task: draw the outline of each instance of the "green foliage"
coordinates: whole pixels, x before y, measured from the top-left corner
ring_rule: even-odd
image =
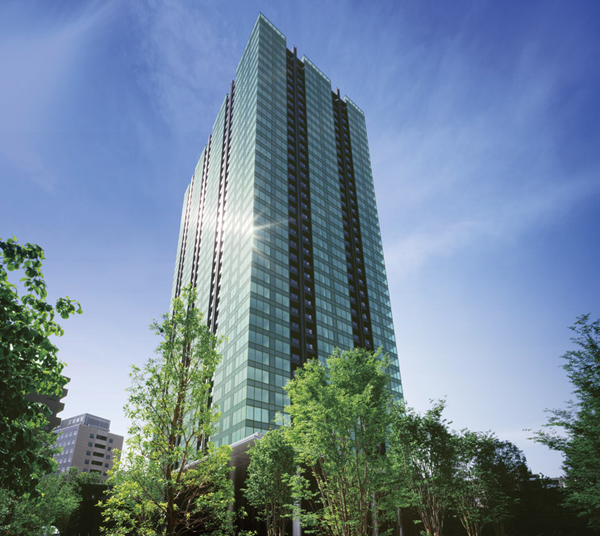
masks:
[[[160,535],[183,534],[187,531],[200,530],[205,534],[224,534],[230,530],[231,516],[228,508],[233,499],[228,463],[231,451],[228,447],[218,449],[210,448],[211,452],[191,465],[176,479],[169,483],[165,482],[165,471],[138,464],[130,466],[125,471],[122,466],[114,474],[110,482],[113,486],[103,504],[106,534],[115,535]],[[171,506],[168,502],[168,494],[170,488],[175,499]]]
[[[401,509],[410,507],[418,513],[425,535],[442,536],[446,517],[452,513],[457,528],[459,519],[469,536],[480,536],[485,525],[492,525],[498,535],[504,534],[504,524],[518,513],[519,496],[529,475],[522,453],[511,443],[501,441],[489,434],[451,431],[443,413],[446,403],[439,401],[423,415],[399,405],[391,395],[385,359],[362,349],[333,354],[325,364],[316,360],[309,361],[286,386],[291,404],[285,409],[290,418],[284,427],[269,433],[250,450],[251,460],[245,494],[250,504],[267,523],[269,536],[281,536],[285,530],[285,521],[292,516],[298,516],[304,528],[333,536],[371,536],[401,529]]]
[[[439,401],[424,415],[420,415],[410,408],[395,410],[391,428],[390,457],[393,461],[394,471],[400,486],[409,490],[408,503],[417,509],[426,532],[433,536],[441,536],[446,512],[451,508],[456,484],[457,448],[455,435],[448,428],[448,423],[442,416],[445,405],[445,401]]]
[[[60,374],[64,366],[57,358],[58,348],[51,342],[50,337],[63,335],[63,330],[55,320],[56,312],[64,319],[76,312],[81,313],[80,305],[67,297],[58,299],[54,306],[46,302],[47,290],[42,271],[43,249],[33,244],[19,245],[14,238],[0,241],[0,487],[18,493],[30,493],[34,491],[41,475],[52,472],[53,462],[46,447],[54,442],[51,436],[39,432],[47,423],[46,415],[50,412],[45,405],[27,400],[24,396],[34,392],[44,395],[59,396],[66,381]],[[18,284],[9,280],[9,272],[23,272]]]
[[[90,477],[84,473],[79,473],[76,468],[72,468],[69,472],[61,474],[52,474],[42,477],[37,486],[37,493],[33,494],[18,495],[14,491],[0,490],[0,531],[4,534],[9,534],[17,536],[41,536],[47,527],[54,526],[58,528],[61,534],[66,534],[71,524],[73,514],[81,502],[81,485],[89,481]]]
[[[494,525],[497,534],[504,534],[504,523],[516,515],[521,485],[528,477],[528,471],[522,452],[511,443],[501,441],[489,434],[465,431],[456,437],[457,461],[457,477],[453,497],[453,508],[469,536],[480,536],[485,525]]]
[[[483,527],[487,520],[487,506],[488,484],[494,485],[482,466],[483,459],[490,449],[492,438],[488,435],[465,431],[461,436],[456,438],[457,452],[457,477],[453,497],[454,508],[468,536],[480,536]]]
[[[545,431],[537,433],[535,440],[563,453],[564,457],[563,466],[566,477],[567,502],[589,518],[590,527],[600,531],[600,319],[592,322],[588,314],[579,317],[571,328],[577,336],[572,339],[577,349],[568,351],[562,356],[566,361],[564,368],[574,388],[577,401],[569,403],[567,410],[553,410],[547,426],[554,429],[554,433]],[[555,431],[562,431],[564,435],[560,435]]]
[[[285,532],[293,513],[293,482],[296,478],[297,467],[294,450],[285,437],[285,430],[280,428],[270,431],[250,448],[248,452],[250,459],[244,494],[248,502],[256,511],[257,520],[265,521],[268,536],[283,536]]]
[[[449,430],[449,422],[442,417],[446,402],[438,401],[422,416],[410,408],[397,410],[394,416],[389,453],[399,482],[410,491],[407,502],[416,509],[427,534],[439,536],[443,533],[444,523],[448,514],[452,513],[458,518],[469,536],[480,536],[485,525],[493,525],[497,534],[504,534],[504,523],[516,515],[519,496],[522,484],[528,477],[528,471],[522,452],[509,442],[501,441],[489,433],[477,433],[466,430],[459,434]]]
[[[222,341],[214,336],[203,322],[202,314],[193,306],[196,300],[195,289],[188,288],[183,291],[183,299],[178,298],[173,301],[172,314],[163,316],[162,324],[155,322],[150,328],[163,339],[157,349],[158,357],[149,359],[142,369],[134,366],[131,375],[132,381],[125,413],[132,423],[129,429],[128,447],[115,468],[109,482],[113,487],[104,503],[108,534],[171,535],[200,530],[205,534],[223,534],[230,530],[231,515],[228,508],[233,499],[231,483],[227,477],[230,470],[227,464],[232,450],[227,445],[216,449],[209,440],[219,415],[210,405],[211,382],[221,357],[215,349]]]
[[[316,482],[319,507],[313,520],[318,521],[319,529],[334,536],[375,535],[383,523],[396,511],[390,506],[395,489],[385,450],[394,400],[389,387],[389,376],[385,371],[387,362],[378,355],[359,348],[345,352],[334,353],[328,360],[326,365],[316,360],[308,362],[286,386],[292,404],[285,409],[290,416],[290,425],[287,432],[300,464],[307,469],[308,476]],[[305,516],[303,520],[305,524],[311,520]]]

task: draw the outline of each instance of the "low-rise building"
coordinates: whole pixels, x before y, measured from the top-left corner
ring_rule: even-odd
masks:
[[[86,413],[74,417],[63,419],[61,425],[53,430],[57,437],[56,446],[61,447],[62,451],[54,456],[58,464],[58,472],[65,472],[71,467],[76,467],[82,472],[99,473],[104,480],[108,477],[108,471],[112,469],[115,458],[115,451],[121,451],[124,437],[110,432],[110,420]]]

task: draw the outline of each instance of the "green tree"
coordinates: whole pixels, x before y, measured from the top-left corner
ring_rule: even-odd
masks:
[[[505,532],[505,522],[515,516],[521,485],[528,476],[528,470],[522,453],[512,443],[500,440],[488,433],[480,433],[464,431],[457,438],[457,476],[453,496],[454,510],[469,536],[480,536],[485,525],[493,525],[496,536],[503,536]]]
[[[292,403],[285,408],[290,417],[289,436],[299,461],[316,483],[318,500],[321,508],[317,515],[321,529],[334,536],[367,536],[376,534],[379,528],[395,511],[390,506],[391,496],[395,488],[391,486],[388,459],[384,453],[390,421],[393,398],[389,388],[389,375],[384,371],[387,363],[380,355],[357,348],[349,351],[334,353],[327,361],[327,365],[315,360],[308,362],[285,387]]]
[[[489,518],[496,536],[505,536],[507,523],[515,518],[522,507],[521,499],[530,476],[530,472],[523,452],[510,442],[494,439],[492,452],[482,460],[484,470],[494,475],[494,482],[497,490],[488,497]]]
[[[284,536],[294,510],[293,485],[297,469],[294,450],[285,437],[285,430],[281,428],[268,432],[248,450],[250,461],[244,494],[248,502],[256,511],[257,520],[265,521],[268,536]]]
[[[567,361],[563,366],[573,386],[576,399],[564,410],[553,410],[547,426],[554,431],[539,431],[534,439],[563,454],[563,468],[566,478],[567,502],[589,518],[590,527],[600,531],[600,319],[590,322],[590,314],[579,316],[571,329],[577,335],[571,338],[577,349],[567,351],[562,357]]]
[[[426,533],[432,536],[441,536],[446,513],[451,508],[456,483],[457,450],[456,437],[448,428],[448,423],[442,416],[445,405],[445,401],[438,401],[424,415],[420,415],[410,408],[398,408],[395,412],[391,427],[390,454],[394,469],[394,473],[401,489],[409,489],[408,503],[416,509],[423,524]]]
[[[457,455],[456,478],[453,496],[453,507],[468,536],[480,536],[484,526],[488,520],[487,516],[488,512],[487,501],[490,488],[493,488],[492,475],[486,475],[481,463],[490,449],[492,438],[486,434],[480,434],[468,431],[463,431],[462,435],[456,438],[456,451]]]
[[[142,369],[134,366],[125,414],[132,421],[127,446],[109,482],[114,485],[104,503],[108,534],[156,534],[171,536],[200,530],[206,534],[221,534],[230,531],[231,519],[229,507],[233,499],[228,463],[231,451],[227,445],[216,449],[209,439],[214,433],[219,414],[210,404],[211,382],[221,357],[215,350],[222,340],[213,335],[203,321],[203,316],[194,306],[196,299],[195,290],[188,287],[181,297],[173,301],[171,314],[164,315],[162,323],[155,322],[150,328],[163,339],[157,349],[158,357],[149,359]]]
[[[42,271],[43,249],[39,246],[31,244],[21,245],[14,238],[0,241],[0,487],[19,494],[34,492],[41,476],[52,471],[54,466],[49,446],[54,443],[54,437],[41,431],[47,423],[48,409],[45,405],[27,400],[26,395],[34,392],[45,395],[60,396],[66,380],[61,374],[64,365],[57,358],[58,349],[51,341],[51,336],[63,336],[63,330],[55,320],[56,313],[64,319],[76,312],[81,313],[80,305],[67,297],[58,299],[54,307],[47,302],[47,290]],[[23,275],[16,283],[9,281],[9,271]]]
[[[89,481],[90,475],[79,473],[75,467],[66,473],[46,475],[40,479],[35,494],[27,493],[20,495],[12,491],[0,490],[0,530],[4,533],[16,536],[35,536],[44,534],[46,527],[53,526],[58,528],[61,534],[67,534],[75,511],[81,502],[81,483]]]

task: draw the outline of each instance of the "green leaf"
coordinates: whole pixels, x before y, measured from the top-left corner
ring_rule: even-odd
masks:
[[[52,454],[49,447],[54,441],[54,436],[45,434],[39,429],[46,424],[45,412],[47,408],[29,400],[27,395],[37,394],[59,395],[65,380],[60,375],[64,365],[57,358],[58,348],[48,339],[52,335],[62,335],[62,329],[52,321],[55,309],[45,301],[46,289],[41,270],[44,255],[41,247],[30,244],[21,245],[14,239],[0,240],[0,266],[6,266],[9,272],[21,272],[21,281],[28,292],[20,298],[17,292],[17,285],[9,280],[6,272],[0,269],[0,285],[1,311],[4,329],[0,329],[0,375],[4,383],[0,392],[0,425],[2,429],[0,436],[0,487],[18,494],[34,493],[41,475],[53,470]]]

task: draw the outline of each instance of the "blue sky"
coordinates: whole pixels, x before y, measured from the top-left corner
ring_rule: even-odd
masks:
[[[183,194],[259,11],[263,12],[298,48],[365,111],[366,116],[405,393],[409,405],[425,411],[431,399],[447,397],[447,414],[456,429],[489,430],[523,448],[534,471],[557,476],[561,457],[526,439],[545,422],[544,408],[562,407],[571,394],[559,357],[570,347],[568,326],[583,312],[599,316],[600,140],[600,5],[594,1],[457,1],[450,4],[427,0],[307,2],[271,1],[10,1],[0,4],[0,235],[41,244],[46,252],[45,274],[52,297],[67,295],[80,300],[85,314],[64,322],[66,334],[58,343],[71,380],[63,417],[88,412],[112,419],[114,432],[126,433],[122,412],[130,364],[141,364],[159,343],[146,328],[168,308]]]

